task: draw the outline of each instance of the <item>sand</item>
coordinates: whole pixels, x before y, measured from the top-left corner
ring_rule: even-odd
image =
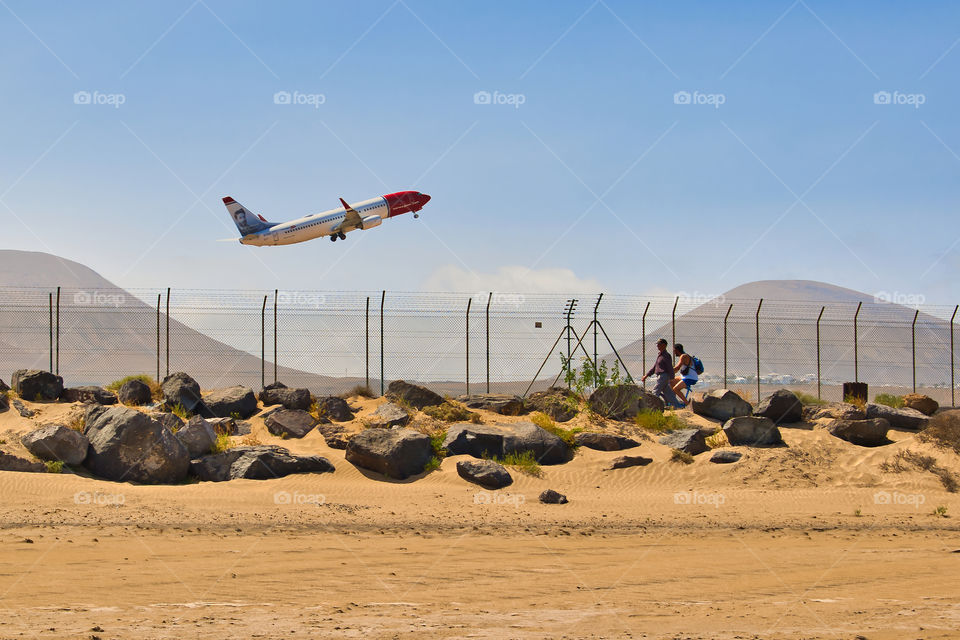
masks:
[[[734,465],[715,465],[703,453],[690,465],[670,461],[670,450],[650,437],[630,452],[580,451],[565,465],[545,467],[542,479],[514,473],[515,484],[496,493],[466,483],[455,472],[457,457],[446,458],[438,471],[407,481],[390,481],[354,468],[315,431],[299,441],[275,439],[253,418],[253,438],[328,457],[338,469],[332,474],[291,476],[275,480],[147,486],[107,482],[71,474],[0,473],[0,638],[519,638],[960,638],[960,499],[928,471],[884,472],[880,464],[905,448],[935,456],[941,465],[960,473],[957,455],[916,442],[915,433],[891,431],[892,445],[869,449],[849,444],[810,424],[783,428],[785,448],[737,448],[745,457]],[[17,435],[45,422],[63,420],[74,407],[27,403],[41,413],[30,421],[11,411],[0,416],[0,447],[15,451]],[[611,459],[624,453],[653,457],[649,466],[605,471]],[[569,505],[543,505],[536,498],[547,487],[568,495]],[[351,399],[363,418],[381,401]],[[706,424],[710,421],[681,412],[690,421]],[[505,419],[484,413],[487,422]],[[932,513],[946,506],[946,517]]]

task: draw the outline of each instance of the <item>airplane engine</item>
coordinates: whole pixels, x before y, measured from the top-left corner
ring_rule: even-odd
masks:
[[[365,230],[371,228],[378,226],[382,223],[382,218],[378,215],[372,215],[363,218],[361,222],[361,229]]]

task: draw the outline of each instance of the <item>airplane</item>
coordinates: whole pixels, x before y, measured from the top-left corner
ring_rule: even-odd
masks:
[[[241,234],[239,242],[245,245],[261,246],[288,245],[328,236],[333,241],[346,239],[346,233],[357,229],[366,230],[380,225],[384,219],[411,212],[418,218],[419,212],[432,197],[417,191],[401,191],[356,203],[353,207],[340,197],[341,207],[280,223],[269,222],[262,216],[251,212],[231,197],[223,197],[222,200]]]

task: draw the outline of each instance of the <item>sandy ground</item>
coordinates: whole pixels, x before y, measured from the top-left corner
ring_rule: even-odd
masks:
[[[935,455],[941,464],[960,473],[958,456],[918,443],[911,432],[890,432],[895,443],[870,450],[844,442],[809,424],[783,430],[786,447],[747,450],[737,465],[714,465],[702,454],[690,465],[670,461],[670,450],[650,438],[630,452],[655,459],[649,466],[610,471],[602,470],[617,453],[581,449],[569,464],[545,468],[542,479],[514,473],[515,484],[496,493],[466,483],[455,472],[456,457],[445,459],[440,470],[409,481],[390,481],[354,468],[315,431],[300,441],[274,439],[254,417],[254,438],[327,457],[338,467],[334,474],[292,476],[275,480],[152,486],[112,483],[71,474],[0,474],[0,638],[518,638],[960,638],[960,499],[929,472],[885,473],[879,465],[903,448]],[[64,420],[71,406],[29,404],[41,413],[29,421],[11,411],[0,416],[0,446],[15,451],[17,435],[46,422]],[[568,505],[540,505],[536,496],[551,487],[569,496]],[[353,400],[364,416],[378,402]],[[932,513],[946,506],[946,518]],[[709,422],[682,412],[690,421]]]

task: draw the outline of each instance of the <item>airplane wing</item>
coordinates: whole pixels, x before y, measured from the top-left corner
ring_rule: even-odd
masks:
[[[339,199],[346,213],[345,218],[338,228],[338,231],[347,231],[363,227],[362,226],[362,219],[358,212],[351,207],[343,198]]]

